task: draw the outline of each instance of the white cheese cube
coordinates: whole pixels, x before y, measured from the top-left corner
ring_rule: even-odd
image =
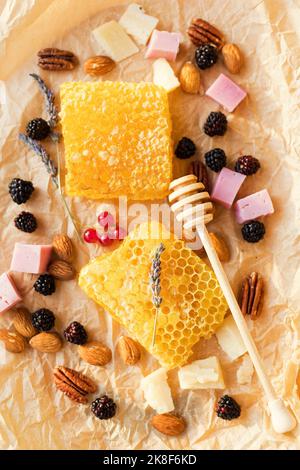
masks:
[[[139,52],[138,48],[132,40],[126,33],[119,23],[115,21],[111,21],[106,23],[95,29],[92,33],[99,45],[105,52],[108,56],[112,58],[114,61],[119,62]]]
[[[222,325],[216,332],[216,336],[219,344],[225,353],[229,356],[232,361],[243,355],[247,350],[241,337],[238,329],[232,316],[231,315],[225,319]]]
[[[160,368],[142,379],[141,383],[141,387],[144,393],[144,397],[149,406],[155,410],[159,414],[167,413],[174,410],[174,405],[173,400],[171,395],[171,391],[167,381],[167,373],[164,368]]]
[[[155,28],[159,20],[156,18],[146,14],[141,6],[137,4],[131,4],[120,19],[119,23],[124,29],[127,33],[133,37],[137,44],[146,45],[147,42],[152,32]]]
[[[178,374],[179,381],[181,389],[206,389],[210,388],[215,389],[224,389],[225,387],[223,376],[220,364],[218,358],[214,356],[212,356],[205,359],[197,360],[190,364],[179,369]]]
[[[175,74],[172,68],[166,59],[162,58],[158,58],[160,59],[155,60],[153,64],[153,80],[154,84],[162,87],[168,92],[172,91],[180,86],[180,83]]]

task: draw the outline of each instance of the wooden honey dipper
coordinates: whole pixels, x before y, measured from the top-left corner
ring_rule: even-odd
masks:
[[[285,405],[282,399],[278,398],[272,385],[268,377],[257,349],[248,329],[247,324],[231,287],[228,279],[216,252],[213,246],[208,232],[205,225],[213,220],[213,206],[210,197],[203,184],[197,181],[196,175],[189,175],[174,180],[170,185],[169,203],[178,221],[183,222],[184,229],[189,230],[195,228],[202,242],[231,312],[246,347],[267,398],[272,423],[274,430],[278,433],[285,433],[294,429],[297,424],[296,419]]]

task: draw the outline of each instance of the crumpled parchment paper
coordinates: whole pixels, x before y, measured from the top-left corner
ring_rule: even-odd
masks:
[[[213,147],[220,146],[226,150],[230,165],[240,154],[254,154],[262,163],[262,171],[247,180],[239,195],[245,196],[265,187],[269,190],[275,206],[275,215],[266,218],[266,239],[253,247],[242,241],[239,228],[231,212],[219,207],[211,230],[223,233],[231,245],[232,258],[225,268],[236,291],[240,280],[252,270],[261,272],[267,284],[264,312],[255,323],[248,322],[276,391],[286,399],[300,419],[300,406],[296,385],[300,359],[300,267],[300,195],[299,78],[300,56],[299,39],[300,6],[294,0],[250,0],[246,2],[231,0],[148,0],[140,2],[149,14],[160,17],[159,29],[184,32],[193,16],[203,17],[223,30],[229,40],[240,45],[246,57],[246,66],[234,79],[248,91],[248,97],[235,113],[226,136],[212,140],[202,133],[202,125],[209,111],[218,109],[218,105],[208,98],[187,95],[178,90],[170,96],[175,141],[183,135],[189,136],[198,144],[199,156]],[[28,348],[24,354],[13,355],[0,346],[0,448],[5,449],[300,449],[300,428],[287,435],[276,435],[271,428],[264,397],[255,374],[248,384],[239,385],[237,381],[237,372],[246,359],[241,358],[232,363],[213,338],[208,341],[201,340],[195,350],[195,359],[217,353],[221,361],[228,392],[240,402],[243,411],[240,419],[229,423],[216,418],[213,408],[217,395],[212,391],[179,391],[176,370],[169,374],[177,412],[185,416],[189,428],[180,438],[168,438],[159,434],[148,425],[153,411],[146,407],[139,385],[142,376],[159,366],[146,352],[140,364],[126,368],[115,354],[111,364],[104,368],[89,366],[80,360],[75,346],[67,343],[57,355],[42,354]],[[77,270],[101,249],[80,245],[66,217],[60,200],[39,158],[18,142],[17,136],[28,120],[43,113],[43,100],[36,85],[28,75],[32,71],[38,72],[35,54],[40,48],[54,46],[74,51],[82,62],[99,51],[90,34],[93,27],[120,16],[129,1],[67,0],[0,0],[0,105],[1,183],[0,194],[1,272],[9,270],[14,242],[50,243],[53,235],[67,230],[76,245],[76,264]],[[83,294],[74,281],[58,284],[57,292],[48,299],[32,292],[34,276],[14,273],[15,280],[24,297],[24,304],[32,311],[45,306],[52,309],[57,317],[57,328],[60,333],[71,320],[79,320],[87,327],[90,337],[103,341],[113,349],[122,331],[120,327]],[[115,419],[102,423],[93,417],[88,407],[76,405],[56,391],[52,379],[52,370],[56,364],[63,364],[86,373],[99,383],[99,394],[106,392],[118,401],[118,413]],[[33,212],[40,222],[38,230],[32,235],[19,232],[13,227],[13,219],[22,209],[11,202],[6,185],[16,176],[32,180],[37,189],[25,208]],[[144,60],[143,52],[121,63],[107,78],[114,80],[151,80],[151,61]],[[109,205],[75,198],[69,202],[82,228],[95,223],[97,212]],[[48,84],[57,92],[61,81],[86,79],[81,66],[72,73],[42,73]],[[178,59],[173,67],[178,72],[185,60],[192,58],[194,49],[185,36]],[[202,73],[205,89],[224,70],[221,59],[217,66]],[[0,327],[9,326],[13,320],[10,312],[0,317]],[[176,163],[175,175],[185,173],[184,163]],[[47,148],[55,159],[54,148],[50,143]]]

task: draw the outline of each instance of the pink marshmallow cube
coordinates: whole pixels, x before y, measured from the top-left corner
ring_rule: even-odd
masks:
[[[22,299],[16,288],[12,279],[9,273],[3,273],[0,277],[0,314],[8,310],[14,306],[22,300]]]
[[[236,202],[235,206],[235,210],[236,218],[238,223],[242,224],[248,221],[256,219],[259,217],[275,213],[274,212],[274,208],[269,194],[267,190],[264,189],[251,195],[241,199]]]
[[[36,274],[40,274],[46,271],[49,263],[52,250],[52,245],[32,245],[28,244],[16,243],[15,245],[10,269],[13,271]]]
[[[220,74],[219,76],[206,92],[205,94],[214,100],[224,107],[227,111],[232,112],[239,105],[242,100],[246,97],[247,93],[228,77],[224,74]]]
[[[211,200],[218,202],[227,208],[231,208],[235,198],[240,188],[246,177],[246,176],[226,168],[223,168],[219,174],[215,183],[211,196]]]
[[[181,38],[181,34],[179,33],[170,32],[154,30],[151,37],[148,47],[146,51],[145,57],[149,59],[152,58],[164,58],[170,61],[175,61],[179,48]]]

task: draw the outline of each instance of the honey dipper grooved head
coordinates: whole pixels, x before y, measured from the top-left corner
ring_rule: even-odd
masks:
[[[169,187],[170,192],[169,197],[169,202],[171,206],[171,210],[175,213],[177,220],[182,221],[185,229],[191,229],[197,226],[209,223],[213,218],[213,205],[210,200],[210,197],[203,184],[197,181],[197,177],[194,175],[188,175],[183,177],[173,180]]]

